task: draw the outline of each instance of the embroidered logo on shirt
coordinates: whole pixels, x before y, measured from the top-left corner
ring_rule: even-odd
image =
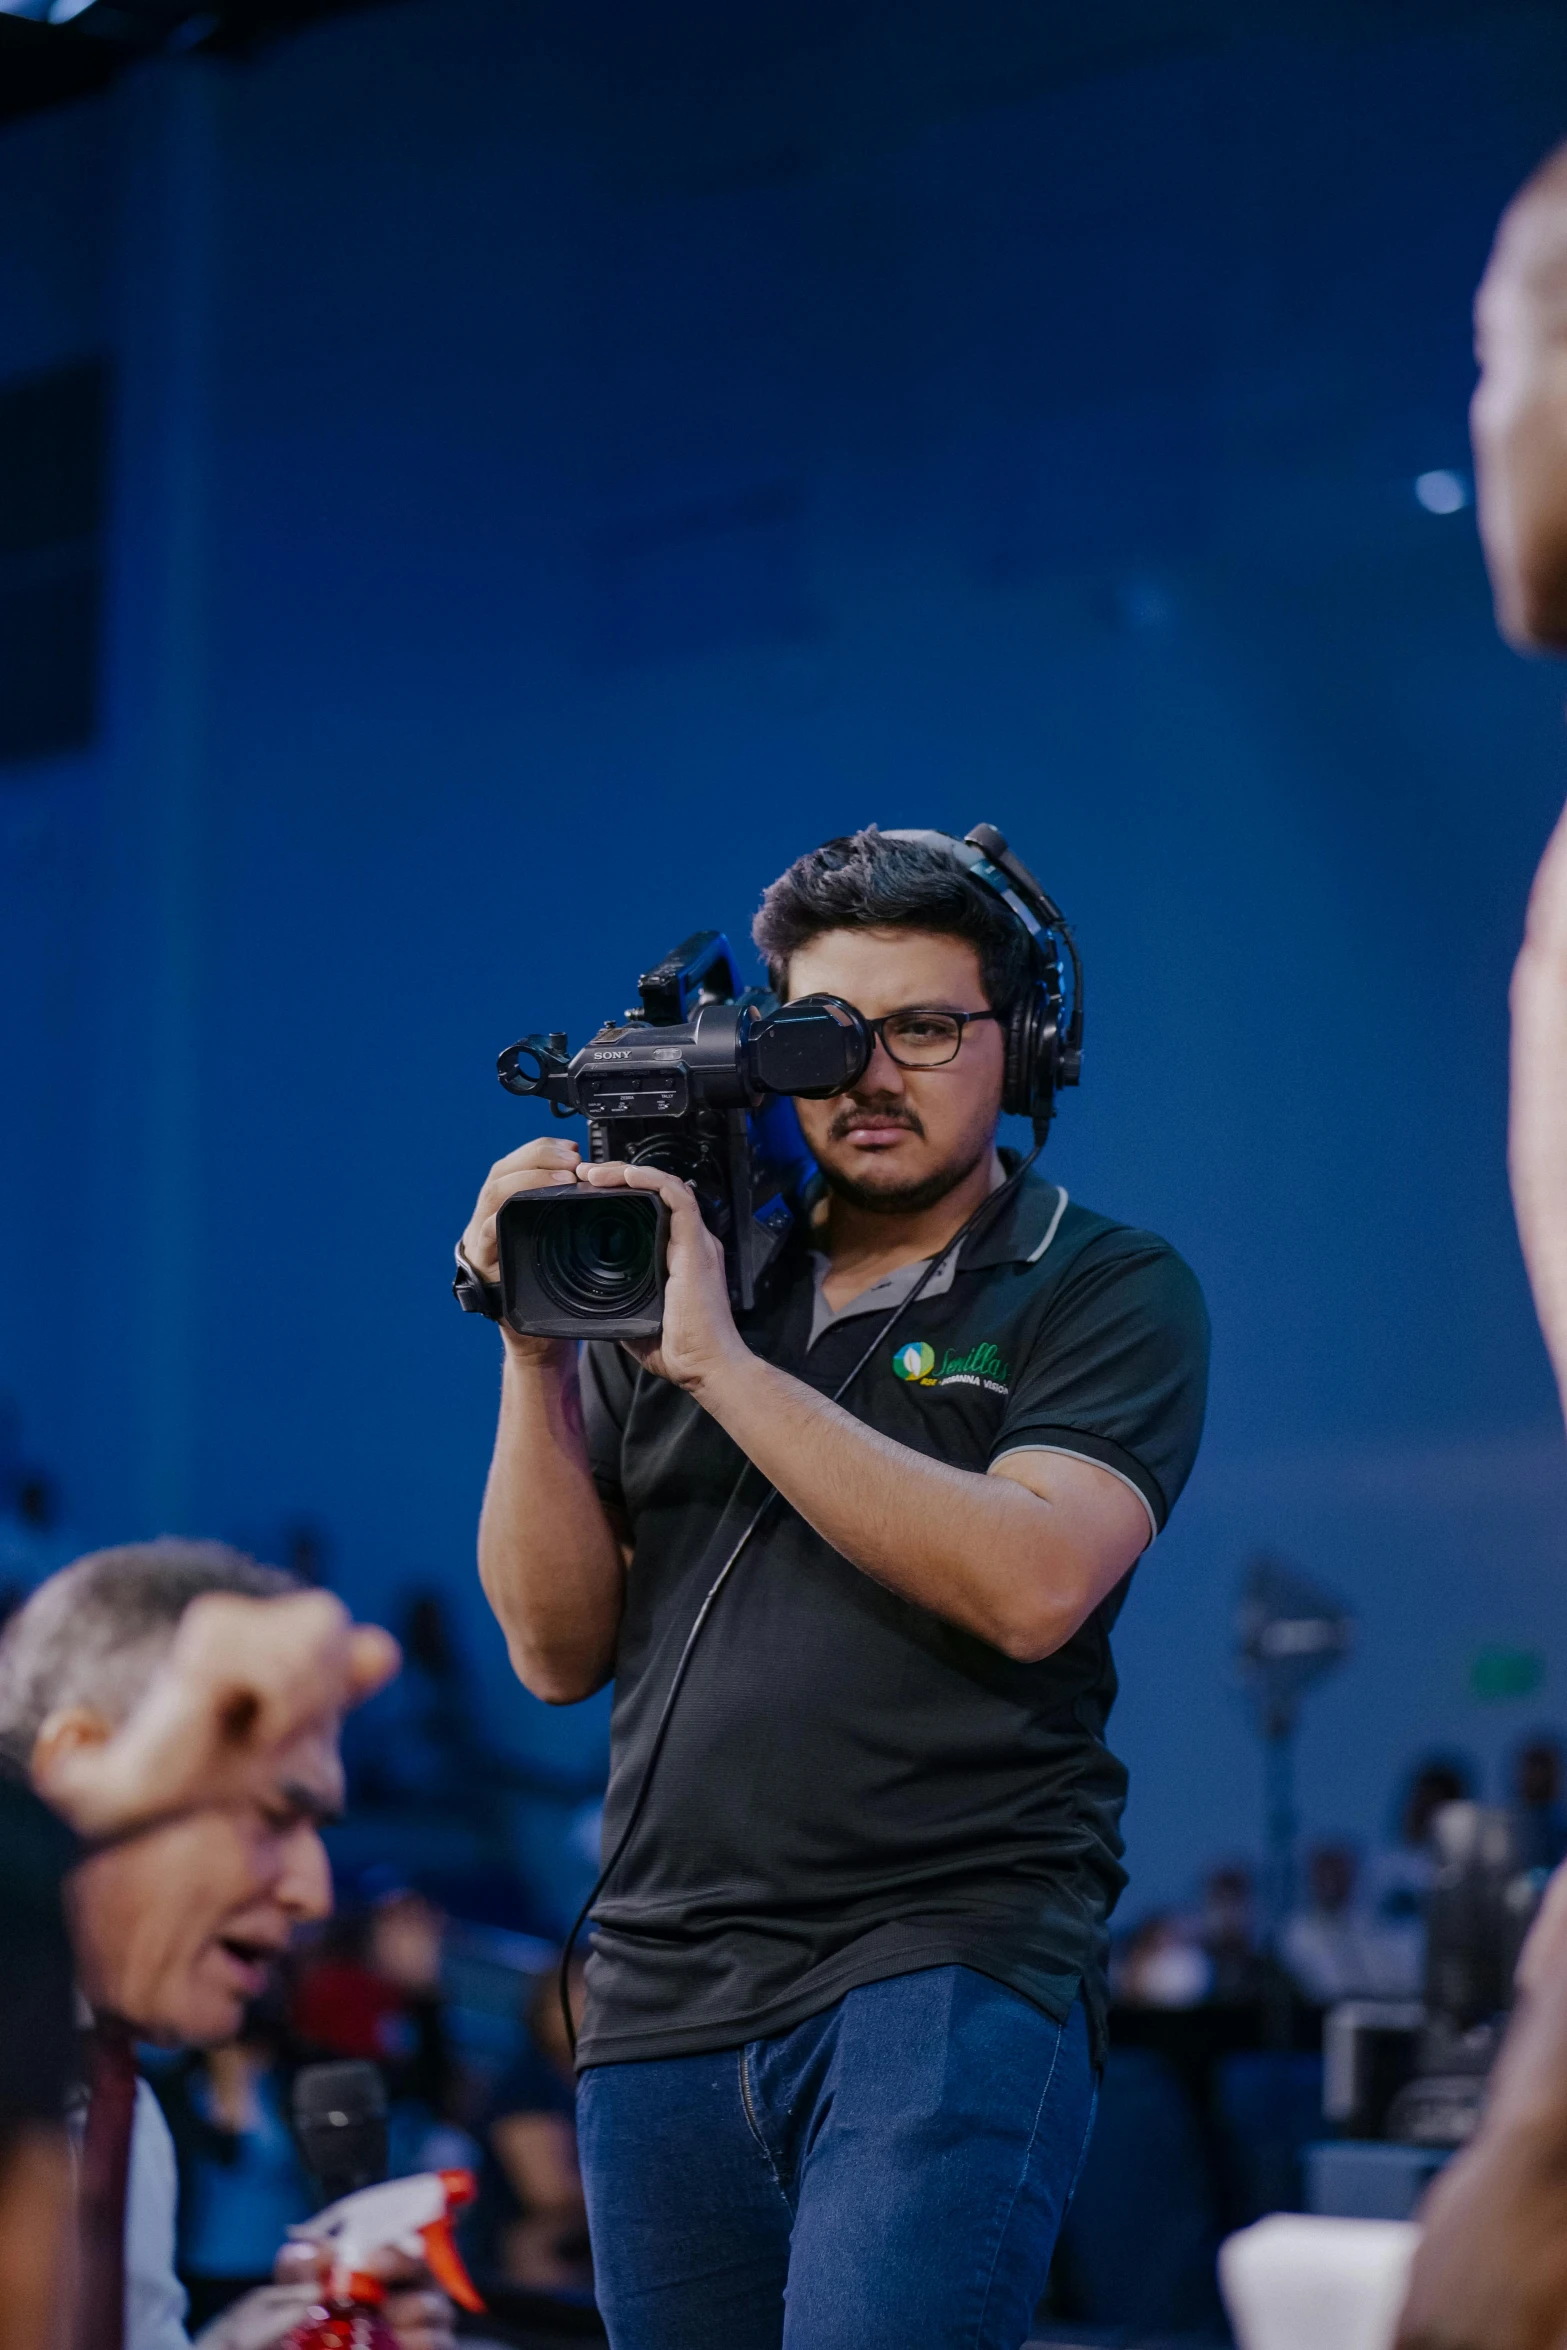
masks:
[[[1010,1371],[992,1342],[982,1342],[960,1357],[948,1349],[938,1377],[938,1383],[959,1380],[971,1380],[988,1387],[1005,1389]]]
[[[961,1355],[948,1347],[938,1372],[934,1350],[925,1342],[908,1342],[895,1350],[892,1364],[899,1379],[925,1386],[966,1385],[1003,1395],[1008,1394],[1009,1369],[993,1342],[982,1342]]]

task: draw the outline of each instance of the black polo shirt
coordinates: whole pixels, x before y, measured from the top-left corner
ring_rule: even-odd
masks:
[[[861,1983],[960,1962],[1002,1981],[1060,2020],[1081,1988],[1102,2042],[1104,1924],[1124,1882],[1119,1827],[1127,1775],[1102,1738],[1117,1685],[1108,1640],[1129,1576],[1051,1658],[1022,1664],[861,1574],[786,1505],[775,1504],[704,1627],[637,1832],[596,1909],[580,2063],[591,2064],[715,2050],[787,2030]],[[844,1399],[844,1408],[911,1450],[978,1473],[1016,1450],[1059,1451],[1092,1460],[1128,1481],[1159,1531],[1190,1471],[1203,1425],[1209,1328],[1197,1280],[1167,1243],[1070,1203],[1059,1186],[1030,1175],[899,1319]],[[635,1546],[617,1652],[605,1850],[629,1813],[677,1657],[709,1583],[766,1486],[701,1405],[609,1344],[583,1349],[583,1406],[595,1482],[631,1524]],[[808,1246],[796,1238],[741,1330],[753,1352],[830,1394],[876,1332],[868,1313],[844,1311],[811,1338],[816,1286]]]

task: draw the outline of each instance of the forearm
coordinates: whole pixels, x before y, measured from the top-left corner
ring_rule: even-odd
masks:
[[[1558,1972],[1522,2002],[1508,2033],[1479,2131],[1434,2184],[1421,2210],[1423,2232],[1397,2337],[1398,2350],[1560,2350],[1567,2297],[1567,1985]]]
[[[508,1346],[496,1443],[479,1526],[480,1581],[507,1639],[511,1662],[525,1686],[548,1703],[571,1703],[590,1694],[611,1675],[623,1602],[624,1568],[620,1547],[591,1477],[583,1434],[575,1359],[564,1346],[544,1361],[528,1361]]]
[[[803,1383],[747,1353],[729,1357],[721,1374],[698,1389],[700,1401],[779,1491],[831,1546],[877,1582],[1020,1660],[1034,1661],[1064,1644],[1090,1611],[1100,1593],[1095,1561],[1052,1523],[1050,1504],[1005,1477],[978,1475],[929,1458],[874,1431]]]
[[[1498,620],[1506,636],[1520,649],[1562,650],[1567,644],[1567,343],[1559,333],[1553,340],[1535,339],[1507,351],[1504,365],[1491,361],[1472,408],[1482,533],[1496,595]]]
[[[1505,213],[1475,306],[1481,377],[1471,409],[1480,525],[1502,628],[1520,647],[1567,647],[1567,288],[1567,149],[1560,149],[1539,168]]]
[[[500,2117],[491,2128],[491,2145],[524,2213],[572,2217],[581,2215],[584,2199],[572,2125],[565,2117],[556,2114],[518,2113]]]
[[[1512,984],[1512,1074],[1509,1163],[1520,1236],[1537,1310],[1559,1387],[1567,1406],[1567,818],[1563,818],[1547,850],[1532,892],[1526,935]]]
[[[0,2343],[8,2350],[50,2350],[62,2339],[58,2321],[67,2269],[73,2186],[71,2152],[63,2126],[34,2120],[0,2125],[0,2277],[4,2277],[6,2306],[0,2325]]]

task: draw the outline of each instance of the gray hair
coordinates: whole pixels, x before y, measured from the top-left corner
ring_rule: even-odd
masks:
[[[59,1707],[88,1705],[116,1725],[131,1712],[171,1644],[180,1620],[194,1599],[214,1591],[268,1599],[300,1588],[296,1578],[220,1543],[166,1538],[89,1553],[45,1580],[11,1619],[0,1638],[0,1768],[26,1776],[40,1726]]]

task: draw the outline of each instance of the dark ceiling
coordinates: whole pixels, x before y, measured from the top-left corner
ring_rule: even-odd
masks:
[[[0,13],[0,122],[101,90],[128,64],[146,55],[199,47],[237,52],[351,7],[375,4],[373,0],[214,0],[200,8],[188,0],[98,0],[67,23],[51,24],[42,14]],[[21,0],[30,9],[36,0]]]
[[[622,176],[680,181],[704,171],[723,180],[728,147],[738,168],[775,133],[781,159],[809,117],[815,142],[872,137],[923,115],[957,113],[1103,74],[1272,34],[1368,40],[1493,22],[1498,15],[1552,14],[1561,0],[1093,0],[908,0],[895,56],[888,53],[885,10],[858,0],[581,0],[515,0],[498,18],[451,7],[453,45],[499,37],[498,71],[519,63],[550,92],[548,114],[577,113],[591,140],[611,151]],[[42,0],[0,0],[0,122],[100,90],[140,57],[190,50],[243,55],[328,17],[383,0]],[[692,124],[693,94],[718,82],[732,94],[719,119]],[[48,22],[51,5],[69,21]]]

